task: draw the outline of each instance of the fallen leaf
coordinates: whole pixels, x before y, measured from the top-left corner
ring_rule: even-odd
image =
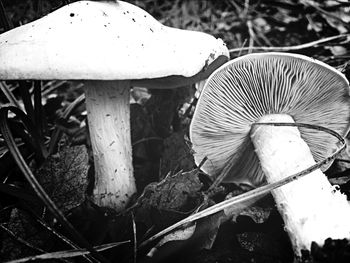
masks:
[[[193,170],[189,172],[179,172],[173,176],[169,175],[160,182],[158,183],[152,183],[147,186],[137,202],[138,206],[135,210],[135,215],[136,221],[141,221],[150,226],[155,224],[161,229],[183,218],[187,215],[191,213],[197,208],[201,201],[201,197],[200,190],[203,186],[198,177],[198,170]]]
[[[88,156],[86,147],[84,145],[80,145],[71,147],[63,145],[56,154],[49,157],[38,171],[36,174],[38,180],[42,185],[50,197],[63,212],[66,212],[82,203],[85,198],[85,194],[88,183],[88,177],[87,179],[89,165],[88,162]]]

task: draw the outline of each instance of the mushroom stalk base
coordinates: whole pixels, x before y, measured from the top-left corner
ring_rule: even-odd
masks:
[[[132,196],[136,191],[135,181],[133,176],[132,157],[130,126],[130,86],[128,81],[85,81],[86,104],[88,115],[88,119],[89,129],[94,160],[95,174],[95,181],[93,193],[93,200],[99,206],[112,208],[118,211],[122,210],[127,204]]]
[[[301,249],[305,249],[310,250],[313,240],[320,245],[324,244],[325,239],[330,238],[337,239],[350,238],[350,206],[345,195],[341,194],[335,187],[330,184],[326,176],[319,169],[307,175],[275,190],[272,193],[280,213],[284,219],[285,229],[289,235],[295,252],[297,256],[301,255]],[[287,176],[297,173],[315,164],[313,157],[309,148],[305,141],[303,140],[297,127],[265,126],[257,126],[252,127],[251,136],[255,149],[268,183],[272,183],[282,179]],[[263,117],[259,122],[295,122],[289,115],[271,114]]]

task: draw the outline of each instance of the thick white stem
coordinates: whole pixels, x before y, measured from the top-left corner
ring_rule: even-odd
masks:
[[[130,108],[129,104],[130,98],[130,83],[127,81],[85,81],[86,108],[87,106],[89,129],[93,153],[95,170],[95,184],[93,192],[93,198],[95,203],[100,206],[112,208],[120,211],[126,206],[132,196],[136,191],[135,181],[133,176],[132,157],[130,126]]]
[[[279,210],[285,222],[285,229],[288,233],[291,239],[296,254],[300,255],[300,249],[306,249],[310,250],[311,242],[314,241],[320,245],[323,245],[325,239],[330,237],[334,239],[350,238],[350,205],[345,196],[335,189],[329,182],[325,175],[319,169],[302,178],[279,188],[272,192]],[[302,138],[297,127],[255,126],[251,132],[251,138],[268,183],[273,183],[285,177],[301,171],[316,163],[315,162],[308,146]],[[259,122],[295,122],[289,115],[282,115],[274,114],[263,117]]]

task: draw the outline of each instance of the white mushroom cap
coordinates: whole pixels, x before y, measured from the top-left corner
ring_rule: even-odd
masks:
[[[81,79],[112,80],[158,78],[175,75],[190,77],[206,69],[209,64],[220,56],[229,57],[227,48],[222,41],[204,33],[177,29],[162,25],[146,12],[138,7],[122,1],[110,2],[80,1],[65,6],[36,21],[14,29],[0,35],[0,79]]]
[[[200,97],[191,123],[190,132],[196,164],[200,163],[205,156],[209,158],[201,168],[207,173],[214,176],[219,174],[228,162],[235,163],[225,181],[229,182],[249,182],[256,185],[262,182],[264,177],[250,138],[251,125],[259,120],[262,116],[270,114],[288,114],[297,122],[318,125],[331,129],[345,136],[349,130],[350,108],[349,83],[343,75],[331,67],[321,62],[301,55],[282,53],[260,53],[242,56],[223,65],[214,72],[207,81]],[[307,143],[316,161],[320,160],[329,155],[336,147],[337,140],[322,132],[308,129],[300,128],[301,136]]]

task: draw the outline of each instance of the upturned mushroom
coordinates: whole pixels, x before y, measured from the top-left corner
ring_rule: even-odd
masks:
[[[193,83],[207,77],[219,66],[228,60],[228,51],[223,41],[204,33],[177,29],[162,25],[146,12],[138,7],[122,1],[80,1],[65,6],[36,21],[19,27],[0,35],[0,80],[31,79],[50,80],[54,79],[75,80],[83,80],[85,85],[86,103],[90,135],[94,157],[95,169],[95,186],[92,199],[99,205],[113,208],[120,210],[125,207],[136,190],[133,174],[131,148],[129,111],[130,89],[132,85],[154,88],[173,88]]]
[[[229,162],[232,166],[224,182],[244,182],[256,186],[266,183],[273,183],[309,167],[331,154],[337,148],[335,139],[323,132],[302,128],[283,126],[256,125],[256,123],[307,123],[326,127],[335,131],[345,137],[349,129],[350,107],[349,83],[341,73],[324,63],[301,55],[282,53],[262,53],[246,55],[235,59],[225,64],[215,71],[207,81],[197,104],[190,128],[190,136],[193,146],[195,160],[197,164],[205,157],[209,158],[202,167],[203,171],[214,177],[219,175]],[[321,246],[328,237],[336,239],[350,238],[350,206],[345,195],[331,185],[322,171],[318,169],[302,178],[279,188],[272,192],[278,208],[284,220],[285,228],[289,235],[296,254],[300,255],[302,249],[309,249],[313,240]]]

